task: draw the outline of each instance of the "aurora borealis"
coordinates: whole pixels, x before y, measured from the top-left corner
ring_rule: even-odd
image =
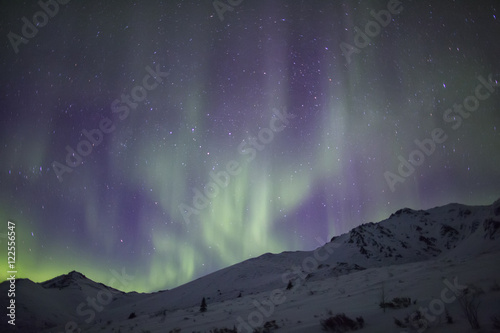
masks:
[[[340,44],[353,46],[368,22],[376,20],[371,13],[387,10],[389,1],[234,1],[221,20],[212,1],[72,1],[53,4],[45,22],[39,14],[37,32],[13,47],[9,32],[22,36],[24,23],[44,8],[34,0],[4,4],[1,16],[3,38],[1,67],[0,234],[2,268],[7,259],[5,238],[7,221],[16,221],[18,275],[38,282],[75,270],[106,284],[112,276],[110,269],[135,277],[126,290],[146,292],[169,289],[216,270],[267,252],[310,250],[319,246],[317,237],[325,241],[363,223],[382,220],[401,207],[424,209],[448,203],[489,204],[500,197],[500,87],[498,2],[400,1],[400,12],[365,45],[347,59]],[[405,160],[437,127],[447,136],[404,181],[390,188],[383,173],[397,173],[401,155]],[[481,98],[475,110],[463,100],[478,93]],[[192,202],[198,193],[209,193],[208,202]],[[196,209],[187,222],[181,206]],[[207,189],[209,182],[219,187]]]

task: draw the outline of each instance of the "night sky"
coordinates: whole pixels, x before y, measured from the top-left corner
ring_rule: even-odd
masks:
[[[172,288],[206,274],[263,253],[314,249],[331,238],[363,223],[381,221],[399,208],[426,209],[448,203],[489,204],[500,197],[500,43],[499,1],[267,1],[220,1],[215,8],[211,1],[61,1],[57,8],[47,0],[47,15],[36,1],[3,1],[0,28],[2,39],[0,89],[0,215],[1,267],[5,267],[7,220],[16,222],[18,276],[40,281],[75,270],[106,284],[113,276],[110,270],[125,271],[135,279],[120,289],[146,292]]]

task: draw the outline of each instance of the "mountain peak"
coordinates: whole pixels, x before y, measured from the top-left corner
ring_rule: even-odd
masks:
[[[81,273],[74,270],[65,275],[72,278],[79,279],[86,278],[86,276]]]
[[[64,274],[47,281],[42,283],[41,285],[45,288],[59,288],[59,289],[73,285],[78,284],[78,281],[85,280],[87,279],[85,275],[74,270],[66,274]]]

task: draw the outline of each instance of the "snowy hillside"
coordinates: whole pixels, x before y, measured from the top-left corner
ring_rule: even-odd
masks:
[[[171,290],[149,294],[125,293],[90,280],[76,271],[38,284],[25,279],[17,281],[16,291],[17,313],[15,330],[3,320],[0,325],[1,332],[72,332],[79,328],[83,332],[174,332],[177,328],[184,332],[208,332],[212,329],[238,327],[242,333],[266,326],[268,332],[322,332],[320,321],[343,312],[350,318],[363,317],[364,325],[358,332],[411,332],[410,328],[400,328],[395,323],[395,317],[404,324],[404,318],[418,310],[429,310],[419,322],[429,326],[427,332],[473,332],[460,306],[460,300],[464,300],[465,285],[474,285],[467,290],[476,293],[479,301],[478,318],[482,332],[494,332],[492,316],[500,317],[500,200],[489,206],[470,206],[452,204],[423,211],[401,209],[382,222],[365,224],[337,237],[314,251],[286,252],[279,254],[266,254],[231,266]],[[390,302],[395,297],[411,299],[405,308],[399,308]],[[205,296],[208,307],[206,312],[199,312],[200,302]],[[8,283],[0,284],[0,293],[7,294]],[[383,301],[389,304],[384,310],[379,304]],[[450,325],[446,313],[453,319]]]

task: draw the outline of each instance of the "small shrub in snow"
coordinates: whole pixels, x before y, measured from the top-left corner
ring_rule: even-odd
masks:
[[[412,303],[411,298],[407,297],[395,297],[397,298],[393,298],[393,300],[389,302],[380,302],[379,305],[382,308],[389,308],[398,309],[405,308],[409,307]]]
[[[395,325],[401,328],[405,328],[406,327],[404,323],[403,325],[403,322],[400,320],[396,318],[394,318],[394,321]]]
[[[496,330],[500,331],[500,316],[493,316],[491,319],[493,323],[493,328]]]
[[[275,320],[271,320],[273,321],[267,321],[264,325],[263,327],[254,328],[254,329],[253,333],[272,333],[274,330],[279,328],[279,326],[277,325]]]
[[[336,315],[320,321],[322,329],[325,331],[336,332],[340,333],[344,332],[353,331],[360,329],[364,327],[364,320],[362,317],[358,317],[354,320],[348,317],[343,313],[341,313]]]
[[[408,315],[402,320],[395,318],[394,317],[394,321],[395,325],[401,328],[416,329],[420,330],[419,331],[419,332],[428,327],[427,322],[423,317],[421,312],[419,310]]]
[[[180,333],[181,331],[181,329],[179,328],[175,328],[171,330],[170,329],[169,333]]]
[[[203,297],[200,307],[200,312],[204,312],[207,311],[207,306],[205,298]]]
[[[475,329],[479,329],[480,325],[478,321],[478,308],[480,304],[479,295],[482,294],[482,290],[472,287],[468,287],[462,291],[462,293],[458,296],[458,300],[463,311],[466,316],[471,328]]]
[[[290,279],[286,288],[286,290],[290,290],[293,286],[292,282]]]
[[[131,312],[128,318],[128,319],[132,319],[136,317],[136,316],[135,312],[132,312],[132,314]]]
[[[279,327],[276,323],[276,321],[274,320],[270,321],[269,321],[264,324],[264,328],[269,328],[278,329]]]

